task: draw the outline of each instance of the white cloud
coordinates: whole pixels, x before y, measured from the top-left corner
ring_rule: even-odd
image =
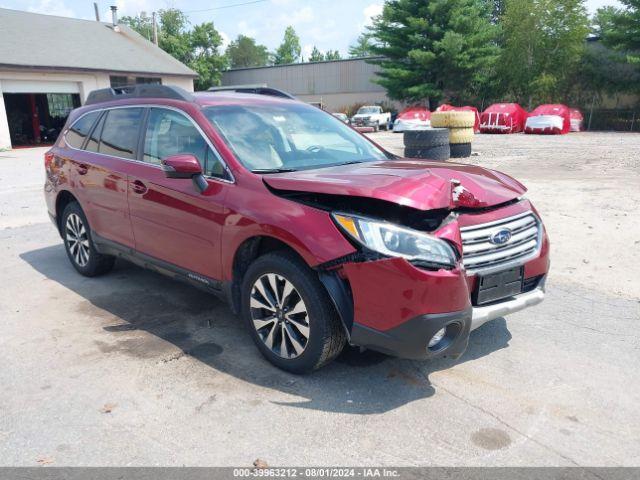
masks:
[[[311,55],[314,46],[310,44],[305,44],[302,48],[302,52],[301,54],[304,60],[308,61]]]
[[[314,20],[315,16],[314,12],[312,8],[308,6],[304,7],[304,8],[297,10],[290,14],[281,16],[282,20],[286,22],[291,25],[297,25],[303,23],[308,23]]]
[[[369,26],[372,24],[373,18],[381,14],[383,10],[383,5],[380,1],[379,3],[375,3],[371,4],[364,8],[363,13],[364,17],[364,21],[362,26]]]
[[[225,50],[227,50],[226,49],[230,42],[230,39],[228,35],[224,32],[220,30],[218,30],[219,33],[222,39],[222,43],[220,49],[221,52]]]
[[[66,6],[62,0],[40,0],[37,4],[29,6],[28,9],[29,12],[39,13],[67,17],[75,17],[74,11],[70,8]]]
[[[244,20],[243,20],[239,22],[238,21],[237,27],[238,31],[243,35],[250,37],[256,37],[258,31],[254,28],[250,27],[248,23]]]
[[[146,12],[150,16],[154,9],[149,0],[116,0],[108,4],[117,6],[117,13],[119,18],[126,16],[135,16],[142,12]],[[109,6],[101,15],[101,21],[106,22],[111,22],[112,14]]]

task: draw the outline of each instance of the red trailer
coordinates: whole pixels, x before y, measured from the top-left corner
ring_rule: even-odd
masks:
[[[455,107],[451,105],[447,104],[443,104],[438,107],[435,111],[472,111],[475,113],[475,117],[474,132],[476,133],[480,132],[480,116],[477,108],[470,106]]]
[[[545,104],[539,106],[530,113],[525,125],[525,133],[530,134],[565,134],[569,133],[571,128],[570,109],[566,105],[558,104]]]
[[[480,118],[480,131],[483,133],[496,133],[503,134],[518,133],[523,131],[528,114],[518,103],[498,103],[490,106],[483,112]]]
[[[581,132],[584,128],[584,118],[582,113],[579,109],[574,108],[570,109],[570,114],[571,132]]]

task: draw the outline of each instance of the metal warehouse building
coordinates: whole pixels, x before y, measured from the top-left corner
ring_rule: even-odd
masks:
[[[222,86],[236,85],[263,84],[286,91],[307,102],[321,104],[326,110],[335,111],[342,111],[344,107],[357,103],[379,103],[385,101],[389,101],[384,88],[372,82],[379,67],[371,64],[362,58],[352,59],[261,67],[236,69],[225,72],[222,77]]]

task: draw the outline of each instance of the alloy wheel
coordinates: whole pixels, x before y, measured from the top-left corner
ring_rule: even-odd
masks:
[[[81,218],[76,213],[71,213],[67,218],[65,229],[65,236],[69,251],[77,264],[82,267],[86,266],[89,261],[90,248],[88,234]]]
[[[304,352],[309,340],[310,328],[308,312],[305,304],[300,294],[293,284],[283,276],[275,273],[267,273],[258,278],[252,287],[250,299],[251,316],[253,325],[264,344],[274,353],[285,359],[296,358]]]

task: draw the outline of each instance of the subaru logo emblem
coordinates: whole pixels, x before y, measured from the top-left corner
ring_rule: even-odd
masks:
[[[496,245],[502,245],[506,243],[511,239],[512,235],[511,230],[505,228],[493,234],[490,238],[490,242]]]

